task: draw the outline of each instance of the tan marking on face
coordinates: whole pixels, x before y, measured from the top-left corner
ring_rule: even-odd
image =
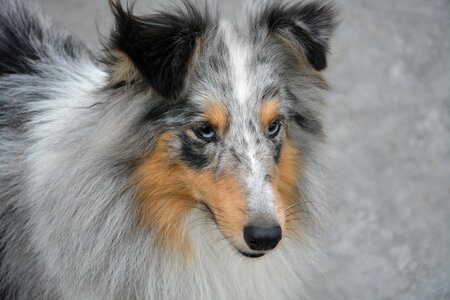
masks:
[[[264,102],[260,109],[259,113],[259,117],[262,124],[264,128],[268,127],[270,123],[274,121],[278,115],[279,111],[279,107],[278,102],[274,99]]]
[[[216,128],[221,134],[225,131],[227,124],[228,119],[226,111],[222,104],[216,103],[212,103],[207,105],[204,111],[204,115],[208,122]]]
[[[181,224],[183,217],[186,213],[195,203],[190,191],[181,180],[183,176],[184,172],[183,168],[172,160],[167,151],[168,142],[171,138],[171,133],[163,133],[150,154],[135,171],[134,177],[136,181],[137,193],[137,203],[140,220],[140,222],[146,225],[150,225],[154,227],[159,241],[172,247],[180,249],[185,253],[188,249],[187,244],[182,235],[181,228]]]
[[[192,188],[194,194],[197,199],[201,199],[213,212],[220,229],[225,237],[232,237],[242,235],[242,230],[247,218],[245,211],[245,197],[236,177],[232,175],[221,174],[219,177],[210,172],[198,172],[189,170],[187,178]]]
[[[299,176],[298,171],[299,156],[296,149],[291,144],[288,139],[286,139],[281,151],[278,165],[278,169],[272,182],[272,186],[274,191],[278,217],[282,229],[286,228],[289,229],[295,226],[295,222],[291,222],[296,218],[295,212],[297,211],[297,196],[298,192],[297,181]]]
[[[205,203],[212,211],[220,229],[225,237],[231,237],[240,235],[246,220],[244,194],[236,178],[232,175],[222,174],[218,177],[209,170],[194,170],[186,166],[182,161],[178,161],[169,154],[168,143],[173,136],[169,133],[163,133],[151,153],[136,170],[134,175],[137,189],[137,206],[141,224],[152,226],[156,232],[158,241],[177,250],[181,250],[186,257],[189,253],[189,246],[181,227],[183,218],[189,210],[199,202]]]

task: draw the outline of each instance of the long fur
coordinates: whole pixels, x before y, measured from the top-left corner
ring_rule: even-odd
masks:
[[[321,262],[315,235],[323,201],[324,183],[320,153],[324,139],[322,115],[325,106],[322,96],[325,84],[318,71],[325,67],[329,36],[335,24],[333,8],[325,3],[288,5],[280,2],[250,5],[237,29],[206,9],[188,3],[177,11],[136,18],[116,2],[112,3],[116,26],[102,58],[98,60],[79,42],[52,26],[35,5],[12,0],[0,0],[0,298],[9,299],[298,299],[306,296],[308,279]],[[142,226],[134,204],[137,190],[131,179],[141,160],[149,153],[164,129],[176,130],[196,114],[206,94],[223,99],[232,116],[250,115],[257,102],[249,102],[248,110],[241,111],[242,98],[271,93],[267,86],[282,84],[281,93],[286,103],[280,105],[287,117],[286,129],[301,157],[301,174],[298,178],[298,231],[286,235],[278,247],[261,258],[253,259],[240,255],[218,229],[210,212],[199,203],[191,208],[182,220],[183,235],[189,240],[191,257],[187,259],[180,258],[174,249],[160,245],[152,226]],[[229,129],[237,161],[255,149],[245,146],[255,139],[256,134],[244,117],[238,127]],[[173,146],[175,152],[193,169],[202,167],[190,158],[201,157],[207,162],[217,159],[192,144]],[[229,65],[228,59],[248,59],[247,68],[242,72],[239,62]],[[243,89],[256,88],[229,96],[233,85]],[[258,162],[264,156],[254,154],[248,161]],[[246,186],[257,185],[249,175]],[[249,204],[249,209],[260,209],[255,201]],[[242,49],[239,55],[230,54],[234,49]],[[252,53],[262,53],[254,59]],[[242,79],[246,72],[252,75]]]

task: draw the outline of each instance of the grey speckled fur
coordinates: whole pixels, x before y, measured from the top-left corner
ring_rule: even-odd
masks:
[[[4,298],[15,299],[296,299],[306,295],[306,283],[319,259],[314,230],[319,222],[324,192],[320,151],[324,136],[322,120],[324,107],[322,96],[325,84],[315,69],[324,69],[324,57],[308,57],[320,54],[327,55],[329,37],[335,25],[333,9],[327,3],[285,5],[280,3],[249,5],[244,20],[235,25],[212,16],[198,60],[178,98],[171,102],[160,95],[156,86],[153,90],[130,82],[111,88],[109,68],[100,63],[78,42],[53,28],[34,5],[8,0],[1,0],[0,27],[0,113],[0,290]],[[263,180],[267,171],[264,166],[274,165],[275,145],[256,124],[258,109],[268,92],[277,96],[285,131],[301,156],[301,175],[298,179],[298,214],[302,228],[298,235],[286,236],[276,250],[257,260],[239,256],[234,248],[245,247],[240,239],[227,241],[222,235],[208,213],[194,209],[184,218],[185,230],[193,250],[192,263],[186,266],[169,249],[158,247],[152,228],[135,229],[138,219],[132,204],[136,190],[130,178],[138,162],[150,152],[160,133],[169,130],[175,134],[170,143],[170,155],[176,158],[183,157],[184,134],[199,118],[197,114],[212,97],[226,107],[230,122],[227,135],[218,146],[208,145],[195,151],[214,165],[216,175],[231,166],[244,187],[248,198],[246,204],[248,219],[267,222],[275,218],[272,193]],[[266,19],[274,8],[287,18],[269,26]],[[311,34],[312,40],[298,40],[289,26],[301,27],[301,34]],[[297,59],[305,54],[307,58],[300,64]],[[307,52],[312,45],[317,53]],[[290,46],[298,50],[295,56]]]

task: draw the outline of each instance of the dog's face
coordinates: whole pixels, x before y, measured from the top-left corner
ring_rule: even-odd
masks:
[[[150,152],[140,159],[133,176],[137,191],[137,205],[141,219],[155,229],[160,240],[175,246],[180,239],[182,219],[189,210],[203,206],[208,212],[225,238],[241,253],[250,257],[258,257],[275,248],[287,231],[295,230],[301,192],[298,184],[302,176],[302,154],[293,132],[300,129],[313,138],[320,138],[322,133],[320,121],[313,111],[301,106],[300,89],[311,91],[323,83],[319,71],[325,68],[328,39],[334,25],[332,8],[321,4],[313,4],[285,6],[279,3],[262,5],[254,8],[246,23],[235,26],[212,17],[187,4],[185,9],[172,13],[138,17],[124,11],[120,5],[112,3],[117,23],[109,53],[110,78],[111,86],[124,86],[152,91],[158,98],[147,115],[148,122],[159,123],[159,129]]]

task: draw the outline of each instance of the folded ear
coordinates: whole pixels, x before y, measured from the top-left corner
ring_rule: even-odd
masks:
[[[271,34],[297,54],[304,55],[311,66],[318,71],[325,69],[327,65],[326,55],[329,50],[329,39],[337,24],[336,19],[336,12],[333,6],[326,2],[320,1],[305,3],[284,4],[280,1],[276,1],[269,4],[266,4],[259,16],[256,23],[259,26],[267,27],[269,34]]]
[[[115,19],[115,27],[111,35],[107,49],[107,57],[106,61],[109,68],[111,85],[119,85],[123,83],[142,82],[148,84],[163,96],[169,98],[176,98],[183,90],[190,67],[193,62],[195,53],[200,47],[202,38],[205,33],[210,21],[206,12],[202,13],[188,2],[184,2],[184,8],[175,8],[169,13],[159,13],[142,17],[133,15],[130,8],[124,10],[119,0],[109,0]]]

